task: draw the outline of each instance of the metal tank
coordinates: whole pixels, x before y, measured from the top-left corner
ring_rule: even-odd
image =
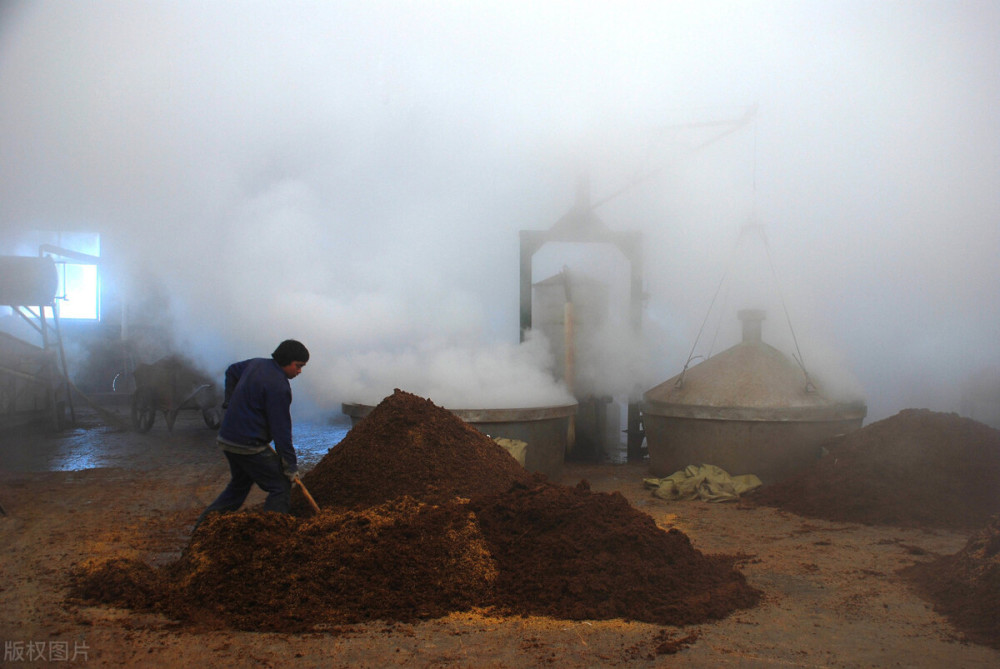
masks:
[[[37,307],[38,306],[51,306],[55,301],[59,279],[54,261],[49,257],[15,256],[0,256],[0,305]]]
[[[570,418],[575,414],[577,407],[576,403],[570,405],[525,408],[477,409],[450,410],[455,416],[491,437],[519,440],[527,443],[524,466],[527,470],[544,474],[551,477],[557,475],[563,467],[567,445],[567,435]],[[350,417],[353,427],[373,410],[375,406],[355,403],[344,403],[341,408],[344,414]]]
[[[834,437],[859,429],[868,410],[863,399],[839,401],[826,396],[818,382],[807,377],[802,368],[778,350],[762,341],[761,332],[765,314],[762,310],[748,309],[737,312],[743,326],[743,342],[692,367],[643,394],[642,412],[652,473],[658,476],[667,476],[689,465],[714,464],[734,475],[755,474],[766,483],[778,481],[815,462],[821,453],[823,443]]]

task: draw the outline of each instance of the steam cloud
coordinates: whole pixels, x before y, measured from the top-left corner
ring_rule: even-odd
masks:
[[[787,307],[807,365],[846,377],[835,386],[864,388],[873,420],[914,405],[954,411],[962,378],[1000,362],[1000,137],[999,6],[988,2],[826,2],[361,3],[5,2],[0,12],[0,252],[11,253],[25,231],[81,228],[101,232],[108,279],[124,300],[141,300],[153,282],[165,291],[178,344],[218,373],[231,360],[268,353],[281,338],[299,337],[314,353],[295,395],[328,410],[406,385],[441,404],[558,403],[566,391],[547,379],[540,338],[518,342],[518,229],[548,229],[572,204],[577,176],[588,171],[594,199],[625,189],[596,211],[609,227],[643,232],[646,303],[641,337],[625,328],[607,328],[590,374],[607,380],[615,392],[662,381],[682,368],[745,223],[763,224],[779,275],[784,305],[770,291],[732,298],[720,319],[715,352],[737,341],[736,308],[767,307],[765,339],[789,352],[784,312]],[[715,143],[704,143],[717,129],[692,124],[740,117],[756,103],[755,121]],[[539,253],[536,278],[556,273],[567,260]],[[741,273],[742,287],[763,285]]]

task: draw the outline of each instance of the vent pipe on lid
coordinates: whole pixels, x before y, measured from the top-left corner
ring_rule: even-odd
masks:
[[[758,344],[762,343],[762,322],[765,318],[765,311],[761,309],[744,309],[737,312],[737,316],[742,323],[742,342],[745,344]]]

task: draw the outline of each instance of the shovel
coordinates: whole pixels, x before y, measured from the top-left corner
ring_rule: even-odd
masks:
[[[297,483],[312,508],[316,513],[320,513],[320,508],[303,483],[297,473],[292,480],[293,485]],[[273,449],[270,450],[277,455]]]
[[[311,495],[298,476],[296,476],[293,481],[293,483],[297,484],[300,488],[310,505],[317,514],[320,512],[320,508]]]

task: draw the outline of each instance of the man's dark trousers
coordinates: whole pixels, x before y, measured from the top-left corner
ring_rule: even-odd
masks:
[[[231,479],[227,486],[198,519],[196,526],[200,524],[208,514],[215,512],[229,512],[238,510],[244,503],[254,483],[268,494],[263,507],[265,511],[289,512],[291,481],[283,474],[281,460],[277,453],[269,448],[263,452],[249,455],[223,451],[230,467]]]

